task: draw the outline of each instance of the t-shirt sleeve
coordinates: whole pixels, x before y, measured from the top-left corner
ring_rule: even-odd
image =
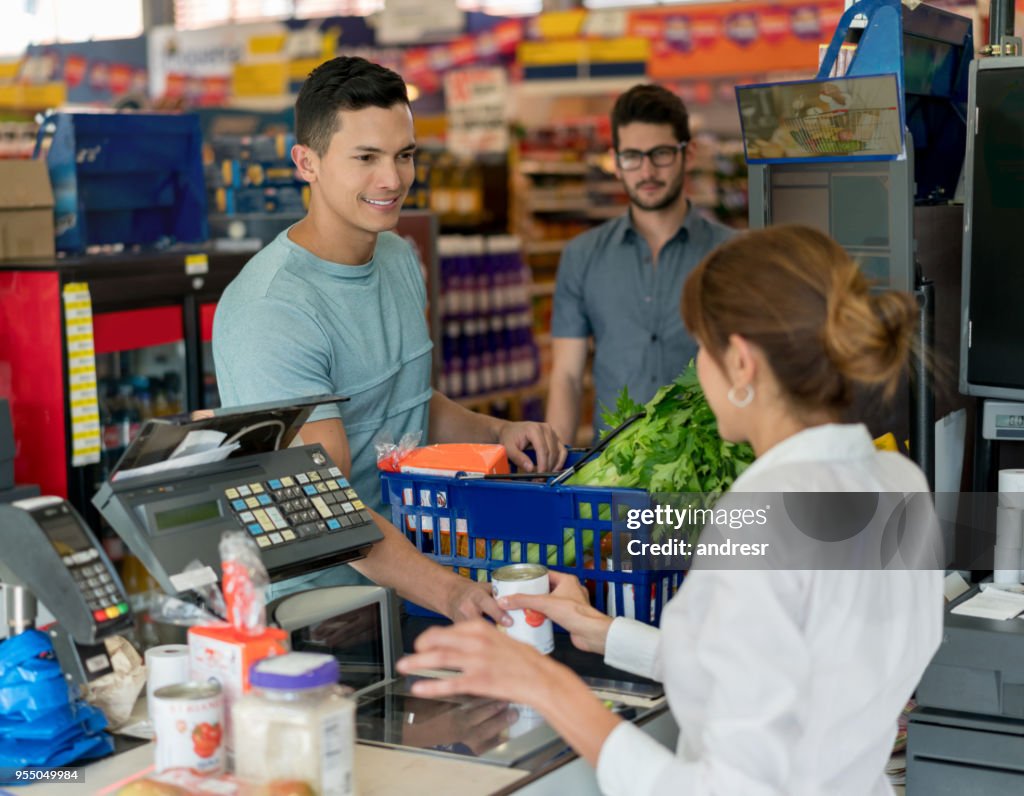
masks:
[[[215,319],[213,346],[217,380],[223,406],[238,406],[336,393],[331,372],[332,353],[325,334],[312,317],[297,307],[273,298],[262,297]],[[308,420],[313,421],[342,417],[337,404],[326,404],[316,408]]]
[[[410,273],[410,277],[413,281],[415,286],[415,294],[425,311],[428,299],[427,292],[426,277],[427,271],[425,265],[422,261],[419,252],[410,244],[404,241],[406,247]]]
[[[592,329],[586,313],[584,298],[585,264],[586,252],[571,244],[564,249],[558,268],[553,305],[551,333],[552,337],[585,338],[592,335]]]

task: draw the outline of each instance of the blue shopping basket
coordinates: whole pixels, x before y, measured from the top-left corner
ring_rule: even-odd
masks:
[[[383,504],[390,507],[392,521],[421,552],[450,569],[478,581],[488,581],[492,570],[511,563],[532,562],[575,575],[590,591],[593,605],[612,616],[627,616],[656,626],[664,606],[681,584],[683,571],[629,570],[628,540],[650,541],[649,529],[627,530],[626,511],[651,508],[651,496],[643,490],[635,489],[556,485],[548,482],[504,481],[462,475],[452,477],[381,471]]]

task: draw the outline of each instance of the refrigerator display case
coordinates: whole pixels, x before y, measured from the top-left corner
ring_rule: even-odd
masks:
[[[15,437],[15,470],[19,482],[40,484],[43,493],[67,497],[87,518],[93,511],[90,498],[144,419],[217,406],[210,345],[215,307],[221,293],[252,254],[191,251],[115,255],[0,264],[0,393],[10,401]],[[94,372],[90,372],[88,358],[75,360],[90,344],[80,339],[83,319],[90,317]],[[77,399],[76,387],[95,380],[95,402]],[[80,448],[83,433],[98,437],[98,451]]]

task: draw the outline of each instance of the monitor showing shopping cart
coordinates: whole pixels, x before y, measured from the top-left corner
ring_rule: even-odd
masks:
[[[779,83],[737,86],[736,90],[747,160],[752,163],[815,161],[890,160],[904,156],[903,127],[899,86],[896,74],[835,78]]]

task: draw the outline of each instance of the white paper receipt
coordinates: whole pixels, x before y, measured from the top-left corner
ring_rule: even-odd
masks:
[[[217,581],[217,575],[211,567],[207,566],[197,569],[185,571],[171,576],[171,583],[177,591],[182,592],[216,583]]]
[[[952,609],[951,613],[968,616],[1000,620],[1010,619],[1024,612],[1024,595],[1008,592],[993,588],[989,588],[981,592],[970,599]]]

